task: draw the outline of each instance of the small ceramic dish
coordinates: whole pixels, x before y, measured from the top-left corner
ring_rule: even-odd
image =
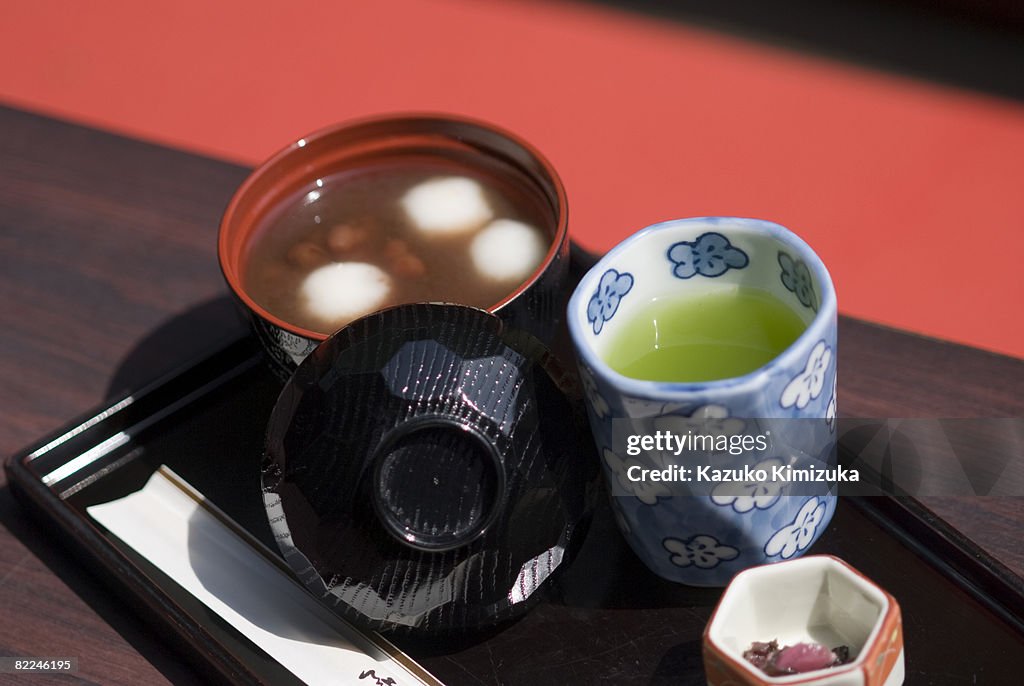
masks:
[[[904,681],[904,654],[900,608],[895,598],[845,562],[833,556],[809,556],[787,562],[753,568],[736,575],[721,598],[704,633],[703,650],[706,676],[709,686],[792,684],[823,686],[897,686]],[[783,676],[769,676],[746,660],[742,654],[755,642],[767,642],[775,639],[780,646],[815,641],[831,649],[843,644],[849,648],[851,661],[847,664],[820,670]]]

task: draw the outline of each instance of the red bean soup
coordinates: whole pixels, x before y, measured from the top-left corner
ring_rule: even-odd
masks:
[[[279,203],[258,225],[248,243],[241,276],[245,290],[256,303],[275,316],[294,325],[327,335],[362,315],[390,306],[410,302],[451,302],[491,309],[513,292],[542,264],[554,236],[550,210],[540,206],[537,199],[479,168],[437,156],[376,161],[321,178]]]

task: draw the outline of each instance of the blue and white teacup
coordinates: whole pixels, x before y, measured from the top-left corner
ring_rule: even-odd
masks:
[[[777,223],[737,218],[692,218],[655,224],[633,235],[607,253],[581,280],[568,305],[568,325],[577,353],[593,434],[612,496],[611,501],[621,530],[638,556],[652,571],[667,579],[697,586],[725,586],[735,573],[755,565],[795,558],[805,553],[827,527],[835,510],[834,458],[836,403],[836,296],[826,266],[803,240]],[[646,381],[623,376],[606,363],[610,345],[636,312],[657,298],[707,294],[713,290],[739,287],[759,288],[785,303],[802,321],[805,329],[790,346],[762,367],[744,376],[696,383]],[[674,450],[637,437],[658,435],[683,437],[688,434],[724,436],[735,444],[703,445],[704,450]]]

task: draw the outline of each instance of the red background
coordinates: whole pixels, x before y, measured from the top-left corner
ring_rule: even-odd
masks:
[[[602,250],[647,224],[674,217],[702,215],[755,216],[779,221],[799,233],[820,253],[832,271],[844,313],[1024,357],[1024,276],[1024,105],[592,5],[519,1],[395,0],[388,2],[131,2],[120,0],[93,3],[38,1],[5,4],[0,34],[0,99],[9,104],[244,163],[256,163],[301,134],[335,121],[389,111],[438,109],[483,118],[515,131],[543,150],[563,176],[569,195],[572,234],[584,246]]]

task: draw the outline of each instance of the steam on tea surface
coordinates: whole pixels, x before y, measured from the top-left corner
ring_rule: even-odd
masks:
[[[261,223],[249,247],[242,279],[249,294],[261,307],[287,323],[328,335],[357,317],[382,308],[406,302],[450,302],[489,308],[504,300],[541,264],[550,244],[552,231],[541,207],[516,188],[454,161],[427,159],[382,162],[320,179],[285,202]]]
[[[794,311],[770,293],[756,288],[731,286],[696,296],[691,295],[660,297],[628,313],[614,332],[604,359],[614,369],[623,375],[642,380],[674,382],[704,382],[741,376],[756,370],[775,358],[795,341],[807,327]]]

